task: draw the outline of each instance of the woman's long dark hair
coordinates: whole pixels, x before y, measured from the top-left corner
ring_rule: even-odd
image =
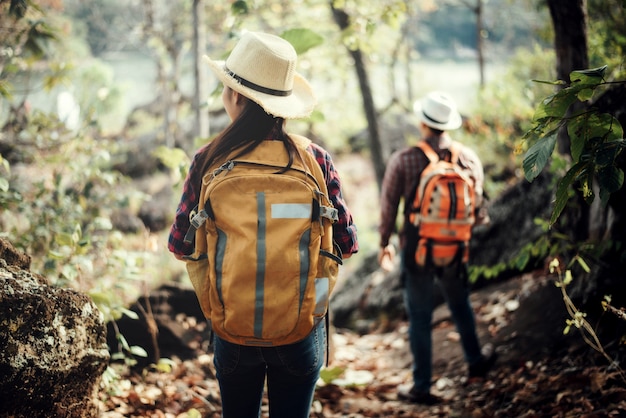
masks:
[[[221,163],[236,150],[240,150],[232,158],[240,157],[250,152],[264,140],[271,139],[283,141],[289,156],[288,168],[292,165],[294,156],[297,151],[295,144],[284,130],[284,118],[274,116],[269,114],[259,105],[253,101],[246,98],[244,107],[240,115],[214,139],[205,149],[205,153],[202,164],[202,172],[206,172],[211,166]]]

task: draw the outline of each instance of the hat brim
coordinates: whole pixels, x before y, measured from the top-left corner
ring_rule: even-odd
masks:
[[[450,120],[446,123],[439,123],[429,118],[424,114],[422,105],[420,101],[419,101],[414,104],[413,109],[420,121],[429,127],[444,131],[449,130],[453,130],[457,129],[462,126],[462,117],[458,111],[454,111],[450,116]]]
[[[293,87],[291,94],[288,96],[277,96],[265,93],[259,92],[243,85],[237,80],[228,74],[225,69],[225,61],[213,60],[206,55],[203,58],[208,64],[211,69],[223,84],[236,91],[260,105],[267,113],[277,117],[281,117],[287,119],[296,119],[308,117],[312,112],[317,102],[316,98],[311,87],[304,77],[297,73],[294,74]]]

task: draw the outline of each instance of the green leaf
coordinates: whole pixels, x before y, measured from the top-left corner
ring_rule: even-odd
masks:
[[[562,80],[549,81],[545,80],[532,79],[533,82],[538,83],[552,85],[557,86],[561,86],[566,84],[566,82]]]
[[[145,349],[140,346],[131,346],[129,352],[135,356],[139,357],[146,358],[148,355]]]
[[[197,409],[193,408],[192,408],[188,410],[186,414],[187,418],[202,418],[202,414]]]
[[[296,51],[297,54],[300,55],[313,48],[324,43],[324,39],[322,36],[311,30],[302,28],[297,28],[288,30],[282,33],[281,37],[290,42]]]
[[[620,190],[623,185],[624,181],[624,174],[623,170],[616,166],[608,166],[598,170],[598,180],[601,190],[606,190],[609,194]]]
[[[176,366],[176,362],[168,358],[160,358],[156,365],[155,366],[158,371],[165,373],[171,373],[171,372],[174,368]]]
[[[70,255],[71,253],[71,248],[67,246],[63,246],[58,250],[50,250],[48,253],[49,257],[50,257],[57,260],[64,259]]]
[[[565,275],[564,279],[563,277],[563,282],[566,286],[572,283],[573,279],[573,277],[571,271],[572,270],[566,270]]]
[[[125,337],[121,334],[117,334],[117,339],[118,341],[121,345],[124,350],[129,351],[130,349],[130,347]]]
[[[556,118],[563,119],[567,111],[571,104],[577,101],[577,96],[566,89],[563,89],[556,93],[547,97],[538,106],[533,117],[533,121],[542,121],[548,118]]]
[[[583,113],[570,120],[567,127],[571,143],[571,153],[575,162],[579,161],[585,150],[593,147],[594,139],[598,142],[611,138],[616,138],[616,135],[622,135],[621,126],[617,120],[609,114],[597,114]]]
[[[184,165],[188,165],[189,161],[189,158],[184,150],[179,148],[171,148],[164,146],[158,146],[152,153],[162,164],[171,169],[177,168],[184,164]]]
[[[558,183],[557,188],[555,206],[551,217],[550,224],[553,225],[561,214],[569,198],[569,189],[572,184],[584,170],[587,164],[577,163],[572,167]]]
[[[111,305],[113,297],[112,293],[105,293],[97,291],[93,291],[88,293],[88,294],[96,305]]]
[[[578,100],[582,102],[590,100],[592,98],[595,91],[594,88],[583,88],[578,92],[576,96]]]
[[[611,166],[616,165],[616,160],[619,154],[621,153],[622,141],[611,141],[602,143],[598,147],[595,156],[594,162],[599,169],[603,168],[607,166]]]
[[[11,85],[7,82],[4,80],[0,80],[0,97],[3,97],[8,100],[11,100],[13,97],[11,93]]]
[[[122,307],[119,308],[119,309],[121,313],[122,313],[132,319],[137,320],[139,319],[139,317],[137,313],[129,309]]]
[[[589,84],[601,84],[604,80],[604,75],[608,67],[609,66],[605,65],[597,68],[589,69],[572,71],[570,74],[570,80],[572,83]]]
[[[575,260],[581,267],[585,272],[589,273],[591,270],[589,266],[583,258],[579,256],[577,256],[576,255]]]
[[[325,368],[320,371],[320,378],[327,384],[338,378],[345,372],[345,368],[339,367],[334,367],[330,369],[326,368]]]
[[[125,358],[125,354],[121,352],[116,352],[111,355],[111,360],[117,361],[120,360],[124,360]]]
[[[530,260],[530,253],[527,251],[525,251],[517,257],[515,261],[515,267],[519,269],[521,271],[525,269],[527,265]]]
[[[539,175],[547,163],[555,147],[557,136],[555,131],[552,135],[542,138],[529,149],[523,161],[523,166],[526,179],[531,182]]]
[[[64,233],[60,233],[55,236],[55,240],[58,245],[72,247],[74,244],[73,234]]]

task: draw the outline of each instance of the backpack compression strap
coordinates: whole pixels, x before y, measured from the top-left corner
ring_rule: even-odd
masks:
[[[419,142],[416,146],[422,150],[431,163],[436,162],[440,160],[439,156],[432,147],[429,143],[423,140]],[[458,162],[461,149],[461,147],[459,143],[455,141],[452,141],[448,149],[451,153],[451,157],[450,162],[455,164]]]

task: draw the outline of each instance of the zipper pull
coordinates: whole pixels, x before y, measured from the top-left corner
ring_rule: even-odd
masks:
[[[219,167],[213,171],[212,178],[214,178],[218,175],[224,171],[230,171],[234,168],[235,164],[235,162],[231,160],[224,162],[220,167]]]

